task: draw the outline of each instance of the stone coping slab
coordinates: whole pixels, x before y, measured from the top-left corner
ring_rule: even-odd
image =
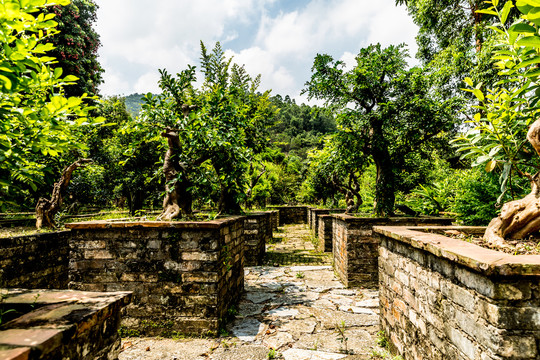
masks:
[[[4,311],[10,308],[23,314],[4,323],[0,328],[0,359],[47,359],[51,357],[46,354],[56,354],[64,352],[63,348],[67,346],[78,347],[78,341],[86,336],[83,334],[93,334],[107,319],[118,317],[119,311],[131,301],[131,292],[114,292],[104,293],[67,290],[19,289],[0,289],[3,299],[2,304]],[[111,339],[105,339],[104,344],[110,346]],[[96,342],[92,335],[85,335],[91,337],[91,341]],[[113,323],[109,323],[108,327],[114,327]],[[110,329],[114,334],[117,329]],[[12,314],[6,312],[4,316]],[[70,345],[73,340],[74,344]]]
[[[241,216],[231,216],[229,217],[206,221],[129,221],[99,220],[83,222],[69,223],[65,224],[65,227],[69,229],[96,229],[119,228],[170,228],[185,229],[189,228],[208,229],[216,229],[235,221],[240,218],[244,218]]]
[[[455,230],[477,234],[483,233],[485,227],[447,226],[434,226],[424,227],[420,226],[410,227],[386,226],[376,226],[372,229],[377,233],[408,244],[413,247],[427,251],[435,255],[460,264],[487,275],[514,276],[540,276],[540,255],[513,255],[498,251],[484,248],[465,241],[426,231],[433,230]]]

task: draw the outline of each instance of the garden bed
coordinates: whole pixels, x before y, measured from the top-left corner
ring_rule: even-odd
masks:
[[[332,238],[333,248],[334,268],[338,276],[345,286],[378,287],[378,250],[379,242],[378,238],[372,236],[374,226],[382,226],[386,225],[401,226],[411,226],[420,225],[424,226],[437,225],[450,225],[453,219],[448,218],[428,217],[393,217],[389,218],[369,217],[362,217],[344,214],[332,214]]]
[[[379,266],[381,317],[382,326],[393,345],[405,359],[520,359],[537,360],[540,356],[540,255],[513,255],[481,247],[468,242],[435,233],[449,231],[468,233],[464,227],[374,227],[379,243]],[[483,233],[483,228],[471,228],[473,234]]]
[[[487,249],[495,250],[514,255],[540,255],[540,234],[537,233],[533,234],[525,239],[515,240],[504,240],[504,246],[493,245],[487,242],[483,238],[483,234],[485,230],[485,227],[455,227],[451,229],[429,230],[429,232],[450,237],[471,243]]]
[[[152,221],[130,222],[108,221],[80,222],[65,225],[72,231],[69,241],[70,249],[69,288],[90,291],[133,291],[133,302],[126,309],[122,322],[123,327],[129,334],[146,335],[199,334],[216,333],[227,315],[227,310],[236,304],[243,291],[244,245],[243,241],[244,217],[232,217],[209,221],[177,221],[170,222]]]
[[[49,360],[64,359],[117,359],[120,349],[120,337],[118,333],[121,309],[129,303],[132,294],[126,292],[98,293],[63,290],[42,290],[0,289],[2,296],[2,326],[0,326],[0,358],[8,360],[29,359]]]
[[[292,224],[306,224],[308,221],[308,206],[299,205],[301,206],[268,206],[272,210],[279,210],[279,225]]]
[[[262,212],[258,213],[253,213],[247,214],[244,223],[244,248],[245,266],[258,266],[263,265],[266,252],[266,244],[271,242],[273,236],[272,215],[270,212]]]
[[[313,208],[309,208],[308,211],[308,225],[311,230],[313,236],[317,238],[318,237],[319,225],[319,219],[320,215],[324,215],[336,213],[343,213],[347,210],[345,209],[325,209]]]

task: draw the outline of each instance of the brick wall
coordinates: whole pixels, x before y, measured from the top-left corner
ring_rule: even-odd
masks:
[[[269,208],[279,210],[279,225],[292,224],[307,224],[308,222],[307,216],[308,212],[308,206],[270,206]]]
[[[540,256],[514,256],[481,248],[467,242],[405,228],[382,227],[376,229],[380,242],[380,285],[381,321],[382,327],[396,349],[406,360],[415,359],[441,360],[446,359],[483,360],[517,359],[540,360]]]
[[[332,252],[333,226],[333,217],[329,214],[321,214],[317,216],[318,220],[318,235],[319,241],[317,250],[321,252]]]
[[[9,360],[36,359],[48,360],[65,359],[117,359],[121,349],[121,340],[118,332],[120,321],[121,309],[129,303],[131,294],[125,292],[117,293],[103,293],[81,292],[66,290],[36,290],[2,289],[3,299],[3,306],[18,311],[4,314],[0,334],[0,359]],[[16,318],[10,319],[11,314],[17,314]]]
[[[244,216],[205,222],[162,222],[116,223],[96,222],[68,224],[72,229],[73,234],[70,241],[71,253],[69,273],[69,288],[90,291],[133,291],[133,301],[125,310],[123,325],[147,335],[159,335],[177,331],[181,333],[203,334],[208,331],[216,332],[229,307],[237,303],[244,287]]]
[[[269,212],[271,215],[271,221],[272,229],[277,231],[280,224],[279,223],[279,210],[270,210],[266,212]]]
[[[245,266],[253,266],[262,265],[265,257],[265,245],[271,241],[273,235],[271,213],[269,212],[263,212],[259,213],[247,214],[244,223],[244,246]]]
[[[373,288],[378,286],[378,248],[379,242],[378,238],[372,236],[372,226],[386,225],[407,226],[422,225],[426,226],[431,225],[449,225],[453,219],[426,217],[420,217],[416,218],[408,217],[379,218],[359,217],[343,214],[334,214],[332,231],[333,233],[333,246],[334,268],[338,276],[345,286],[360,286]]]
[[[308,221],[309,219],[308,225],[311,230],[312,234],[314,237],[318,237],[319,223],[319,217],[320,215],[324,215],[338,213],[343,213],[347,210],[343,209],[325,209],[309,208],[308,211]]]
[[[68,241],[69,231],[44,233],[28,236],[22,236],[0,239],[0,286],[5,287],[12,287],[34,289],[38,288],[45,289],[63,289],[67,288],[68,277],[69,251]]]

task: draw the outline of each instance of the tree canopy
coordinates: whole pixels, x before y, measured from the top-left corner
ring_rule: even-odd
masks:
[[[85,96],[77,97],[67,97],[64,88],[75,83],[76,77],[70,75],[64,76],[61,68],[53,69],[55,59],[47,54],[55,47],[49,40],[57,33],[54,14],[45,14],[42,10],[45,6],[66,5],[70,2],[66,0],[51,1],[31,0],[22,2],[14,0],[5,0],[0,5],[0,37],[4,46],[0,48],[0,205],[14,193],[36,188],[43,178],[46,170],[44,158],[56,157],[73,149],[79,149],[83,146],[76,139],[81,126],[102,121],[102,119],[89,119],[88,112],[92,109],[84,104]]]
[[[407,160],[412,160],[411,154],[426,151],[426,146],[437,141],[443,133],[452,131],[456,120],[453,113],[456,102],[452,99],[443,101],[431,88],[429,74],[420,68],[406,69],[406,51],[402,45],[383,48],[379,45],[372,45],[360,50],[356,58],[356,66],[347,72],[342,61],[335,61],[330,55],[317,55],[314,62],[311,79],[306,85],[306,91],[311,98],[322,99],[336,111],[339,130],[352,135],[355,139],[357,148],[374,162],[377,170],[374,210],[378,215],[390,215],[394,212],[395,192],[397,188],[396,177],[406,166]]]

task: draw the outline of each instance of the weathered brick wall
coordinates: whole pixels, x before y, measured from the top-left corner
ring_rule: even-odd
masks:
[[[372,230],[373,226],[387,225],[402,226],[409,226],[421,225],[425,226],[434,225],[447,225],[451,224],[452,219],[425,217],[412,218],[407,217],[379,218],[359,217],[343,214],[333,214],[333,246],[334,268],[342,283],[346,286],[378,287],[378,248],[379,242],[378,238],[372,236]]]
[[[208,331],[216,332],[228,309],[238,301],[244,287],[244,216],[205,222],[189,222],[93,223],[71,223],[73,235],[70,240],[71,254],[69,274],[69,285],[72,289],[92,291],[133,291],[133,302],[126,308],[123,325],[142,334],[154,335],[165,334],[175,331],[183,333],[203,334]]]
[[[269,212],[271,215],[271,225],[273,230],[278,230],[279,225],[279,210],[270,210],[266,212]]]
[[[407,360],[414,359],[442,360],[446,359],[483,360],[517,359],[540,360],[540,256],[513,256],[481,248],[472,244],[438,235],[428,234],[401,228],[382,227],[375,230],[380,233],[380,284],[381,322],[382,328],[400,354]]]
[[[308,206],[270,206],[269,208],[279,210],[279,225],[292,224],[307,224],[308,220],[307,218],[308,210]]]
[[[265,245],[271,241],[273,235],[271,213],[269,212],[263,212],[259,213],[247,214],[244,223],[244,246],[245,266],[255,266],[263,264],[265,255]]]
[[[333,227],[333,217],[329,214],[318,215],[318,235],[319,241],[317,250],[321,252],[332,252]]]
[[[309,208],[308,215],[308,221],[309,219],[308,226],[310,227],[312,234],[314,237],[318,237],[319,223],[319,217],[320,215],[324,215],[338,213],[344,213],[346,209],[325,209]]]
[[[68,243],[69,231],[45,233],[27,236],[20,236],[0,239],[0,285],[4,287],[12,287],[34,289],[38,288],[45,289],[63,289],[67,288],[68,277],[69,249]]]

